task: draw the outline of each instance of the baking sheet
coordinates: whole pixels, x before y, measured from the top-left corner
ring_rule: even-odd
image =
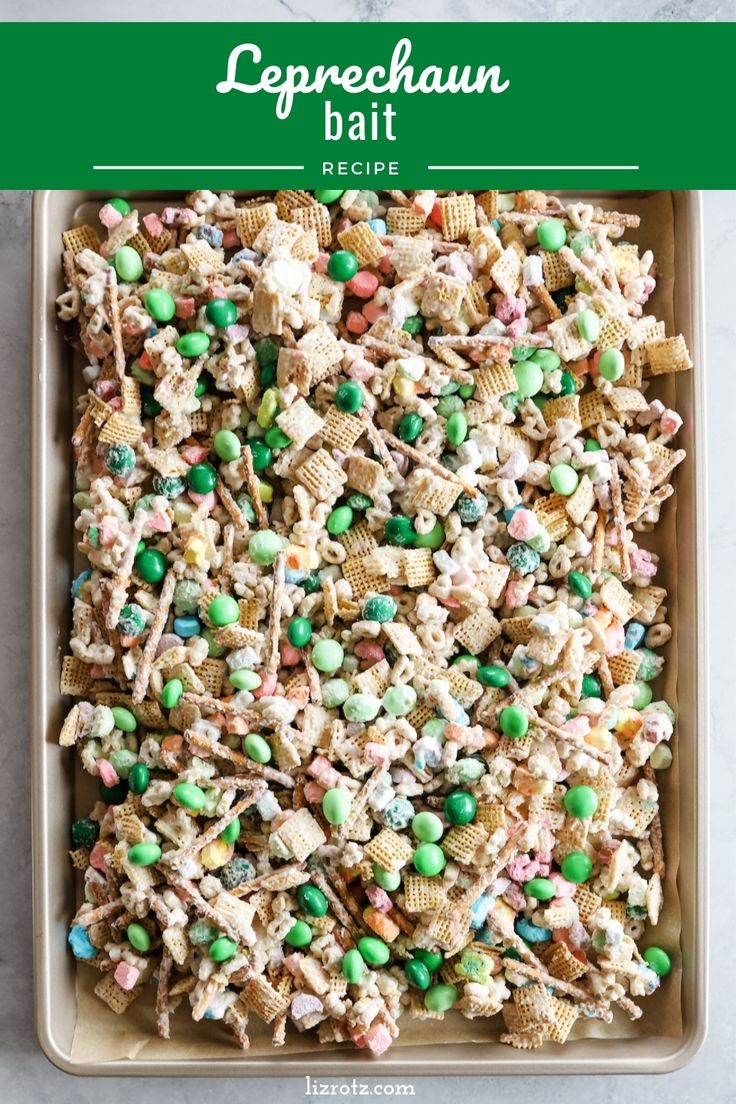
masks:
[[[693,943],[690,932],[695,930],[695,862],[691,854],[677,890],[681,840],[695,845],[697,833],[681,836],[681,815],[692,818],[699,784],[696,703],[698,647],[694,619],[683,615],[682,585],[686,605],[695,604],[695,478],[702,474],[702,452],[680,469],[676,496],[667,503],[652,548],[677,550],[677,555],[663,556],[658,578],[669,590],[670,619],[677,643],[669,645],[667,670],[654,693],[677,707],[680,715],[673,768],[659,774],[667,871],[665,912],[648,940],[677,951],[681,929],[684,955],[674,954],[674,969],[656,996],[643,1000],[644,1016],[635,1025],[619,1012],[610,1026],[597,1021],[577,1022],[572,1041],[563,1048],[551,1045],[532,1053],[514,1051],[496,1042],[503,1028],[502,1018],[470,1021],[450,1013],[441,1024],[443,1047],[437,1051],[437,1023],[400,1018],[401,1036],[381,1062],[368,1062],[351,1050],[327,1048],[293,1030],[284,1049],[274,1052],[270,1046],[270,1030],[252,1018],[251,1049],[246,1058],[233,1047],[230,1034],[217,1022],[192,1023],[184,1005],[172,1019],[172,1041],[164,1042],[154,1035],[153,992],[137,1001],[122,1018],[115,1016],[91,992],[98,973],[78,966],[76,1013],[67,1057],[77,1069],[100,1072],[205,1072],[235,1073],[241,1070],[287,1072],[286,1066],[328,1065],[377,1073],[411,1066],[411,1072],[449,1072],[448,1063],[459,1063],[463,1072],[563,1072],[651,1068],[695,1048],[704,1027],[702,939]],[[694,390],[702,385],[702,349],[698,348],[696,288],[689,285],[699,269],[688,237],[696,227],[697,200],[692,195],[663,192],[642,197],[626,194],[614,200],[599,194],[595,202],[642,214],[642,227],[626,237],[654,250],[660,273],[657,290],[651,301],[652,312],[666,322],[668,334],[684,331],[696,364],[696,372],[656,381],[651,393],[681,411],[686,420],[681,443],[691,454],[694,430],[702,431],[703,402],[694,403]],[[51,193],[66,218],[57,229],[94,218],[100,201],[76,205],[72,193]],[[66,463],[70,420],[55,422],[63,437],[57,444],[55,463]],[[58,236],[48,241],[46,264],[58,265]],[[71,910],[65,914],[58,901],[49,902],[63,924]],[[55,273],[51,272],[50,300],[39,306],[46,312],[55,292]],[[71,536],[64,502],[57,517]],[[155,202],[138,202],[143,210],[162,205]],[[54,742],[57,733],[51,724],[46,737]],[[82,800],[77,812],[87,812],[88,804]],[[69,755],[54,747],[50,756]],[[70,198],[65,211],[58,200]],[[680,893],[685,903],[685,920],[680,905]],[[54,684],[47,688],[53,704]]]

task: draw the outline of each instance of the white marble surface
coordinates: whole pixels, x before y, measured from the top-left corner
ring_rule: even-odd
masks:
[[[3,877],[0,887],[0,1074],[5,1104],[21,1104],[50,1099],[59,1104],[86,1104],[101,1099],[114,1104],[130,1099],[146,1104],[163,1098],[205,1104],[231,1094],[257,1096],[261,1104],[304,1099],[305,1085],[300,1079],[152,1081],[73,1079],[53,1068],[39,1050],[34,1033],[32,1008],[28,769],[29,631],[27,614],[30,583],[27,551],[30,405],[29,327],[30,295],[30,193],[0,192],[0,489],[0,744],[0,849]],[[712,990],[709,1037],[702,1051],[684,1071],[658,1078],[531,1078],[519,1079],[443,1078],[417,1080],[415,1100],[452,1103],[511,1093],[520,1104],[541,1094],[548,1104],[620,1104],[681,1104],[702,1099],[717,1104],[736,1100],[736,1039],[733,994],[736,984],[733,932],[736,891],[731,864],[736,772],[729,701],[733,688],[733,626],[736,621],[733,574],[736,557],[736,522],[726,505],[733,502],[733,413],[736,408],[736,318],[733,274],[736,267],[736,191],[705,193],[709,421],[711,601],[710,622],[712,689],[711,731],[712,763],[712,862],[714,893],[711,934]]]

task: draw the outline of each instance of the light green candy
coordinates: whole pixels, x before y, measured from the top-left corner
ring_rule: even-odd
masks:
[[[671,766],[673,759],[672,751],[666,743],[661,743],[654,748],[650,758],[650,763],[653,769],[658,770],[662,770],[667,769]]]
[[[387,892],[392,892],[399,888],[401,881],[401,877],[398,872],[388,871],[376,864],[373,864],[373,879],[376,884]]]
[[[319,672],[332,673],[342,666],[344,658],[344,650],[338,641],[330,639],[321,639],[314,644],[311,651],[311,659],[314,666]]]
[[[119,777],[126,780],[131,770],[138,760],[138,755],[128,749],[121,749],[113,752],[109,757],[109,760]]]
[[[355,723],[363,723],[374,720],[379,711],[381,703],[375,695],[358,693],[349,696],[346,700],[343,707],[344,714],[348,721]]]
[[[384,709],[393,716],[404,716],[414,708],[417,700],[417,695],[413,688],[409,685],[400,685],[391,686],[383,696],[382,702]]]
[[[116,706],[112,708],[112,713],[115,724],[115,727],[125,732],[134,732],[137,726],[137,721],[133,713],[124,707]]]
[[[349,792],[344,788],[336,787],[327,791],[322,800],[322,810],[327,821],[334,826],[341,825],[348,819],[352,805],[352,798]]]
[[[349,694],[349,689],[348,684],[341,679],[331,679],[322,684],[322,698],[323,704],[327,709],[338,708],[344,704]]]
[[[456,762],[454,769],[454,775],[460,782],[469,783],[477,781],[484,774],[486,769],[483,763],[475,759],[470,758],[466,758]]]
[[[261,685],[261,677],[256,672],[243,668],[231,672],[229,676],[230,682],[236,689],[244,691],[250,691],[257,688]]]
[[[249,541],[248,552],[254,562],[260,565],[270,565],[274,563],[277,554],[284,545],[284,539],[271,530],[263,530],[254,534]]]
[[[580,334],[586,341],[595,342],[599,336],[600,328],[600,319],[594,310],[588,308],[580,312],[576,318],[577,327]]]

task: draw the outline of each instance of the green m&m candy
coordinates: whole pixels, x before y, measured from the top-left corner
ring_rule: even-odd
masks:
[[[260,530],[249,539],[248,550],[249,554],[254,563],[261,565],[270,565],[274,563],[277,554],[285,544],[283,538],[271,530]]]
[[[434,1012],[443,1012],[449,1010],[458,998],[458,991],[456,985],[438,984],[429,989],[426,993],[424,999],[424,1004],[427,1009]]]
[[[568,574],[567,581],[569,586],[573,593],[586,600],[592,595],[592,585],[588,576],[578,571],[572,571]]]
[[[321,639],[313,647],[311,653],[311,659],[314,666],[318,671],[325,673],[332,673],[342,666],[344,658],[344,650],[338,641],[330,639]]]
[[[442,837],[443,833],[443,826],[441,820],[436,814],[427,811],[416,814],[413,818],[411,824],[412,831],[416,838],[424,842],[434,843]]]
[[[477,808],[477,803],[475,797],[467,791],[457,790],[446,797],[443,808],[446,819],[451,825],[461,825],[470,823],[474,819]]]
[[[308,946],[311,942],[313,934],[309,925],[303,920],[297,919],[284,938],[284,940],[288,945],[297,948]]]
[[[150,770],[145,764],[139,762],[132,767],[129,774],[128,781],[130,792],[137,795],[141,795],[147,790],[150,780]]]
[[[301,617],[297,617],[292,620],[287,629],[287,636],[289,641],[294,647],[301,648],[305,647],[311,639],[313,630],[311,623],[307,618]]]
[[[583,339],[589,342],[595,342],[599,336],[600,330],[600,319],[597,313],[588,307],[577,314],[576,321],[578,330]]]
[[[219,328],[224,328],[235,324],[237,320],[237,307],[230,299],[214,299],[209,301],[205,309],[205,314],[207,318],[211,323]]]
[[[125,732],[134,732],[137,727],[137,719],[131,711],[124,707],[119,706],[115,706],[111,709],[115,727]]]
[[[161,703],[165,709],[170,710],[174,708],[179,702],[182,696],[184,687],[182,681],[176,677],[167,681],[164,685],[161,692]]]
[[[264,439],[267,445],[272,449],[282,449],[287,447],[292,443],[292,439],[287,436],[277,425],[271,425],[264,435]]]
[[[233,431],[226,429],[221,429],[215,435],[213,441],[214,450],[219,458],[226,462],[232,462],[238,460],[241,454],[241,441]]]
[[[618,348],[610,348],[603,351],[599,360],[599,371],[601,376],[607,381],[614,382],[623,376],[625,369],[625,359],[623,354]]]
[[[141,258],[137,251],[129,246],[123,245],[116,252],[113,259],[113,265],[120,280],[126,283],[134,283],[139,279],[143,272],[143,263]]]
[[[504,735],[512,739],[521,739],[526,735],[529,725],[529,721],[528,716],[524,709],[518,706],[507,706],[500,712],[499,722],[500,728]]]
[[[342,961],[341,968],[342,974],[350,984],[356,984],[365,972],[365,961],[358,949],[351,949],[345,953]]]
[[[446,433],[448,442],[456,447],[460,445],[465,441],[468,431],[468,426],[467,419],[464,413],[459,410],[449,416],[447,423]]]
[[[107,205],[111,206],[123,216],[127,215],[131,210],[129,203],[124,199],[120,197],[114,197],[107,200]]]
[[[416,413],[407,413],[401,419],[398,426],[398,435],[400,439],[407,443],[411,443],[421,434],[423,427],[423,419]]]
[[[211,601],[207,608],[207,614],[209,618],[216,627],[223,627],[238,622],[240,614],[239,604],[236,599],[230,595],[224,594],[220,594]]]
[[[562,248],[565,244],[567,235],[565,227],[562,221],[555,219],[545,219],[538,224],[537,231],[537,236],[539,244],[545,251],[555,252]]]
[[[528,896],[540,900],[549,900],[556,896],[557,890],[553,882],[546,878],[539,877],[528,880],[524,885],[524,893]]]
[[[354,414],[359,410],[363,403],[364,398],[362,389],[356,381],[352,380],[348,380],[338,386],[335,395],[335,405],[343,412]]]
[[[589,697],[600,698],[603,696],[602,685],[600,681],[596,676],[588,674],[583,676],[582,685],[582,693],[584,698],[591,698]]]
[[[660,977],[665,976],[671,971],[671,961],[669,955],[661,948],[654,946],[648,948],[644,951],[642,956],[649,967]]]
[[[401,877],[398,872],[388,871],[376,864],[373,864],[373,881],[388,893],[397,890],[401,882]]]
[[[476,675],[477,680],[484,686],[498,688],[502,688],[508,685],[510,680],[509,672],[505,668],[495,665],[482,665],[477,668]]]
[[[237,944],[233,941],[226,937],[220,937],[212,942],[209,947],[208,953],[210,958],[214,961],[219,962],[223,962],[233,957],[237,951]]]
[[[561,871],[563,876],[566,880],[575,884],[580,884],[585,882],[589,878],[592,871],[592,862],[588,855],[583,852],[577,851],[569,854],[564,858],[561,864]]]
[[[249,758],[258,763],[264,764],[269,762],[272,756],[271,749],[267,741],[260,734],[254,733],[249,733],[244,740],[244,749]]]
[[[352,798],[348,790],[340,787],[335,787],[326,792],[322,800],[322,810],[326,820],[333,826],[341,825],[348,819],[352,806]]]
[[[420,961],[425,964],[430,973],[434,973],[442,966],[444,959],[443,954],[439,951],[434,951],[423,948],[412,948],[411,953],[412,957]]]
[[[425,990],[429,988],[431,979],[429,970],[425,964],[418,959],[412,959],[404,964],[404,973],[411,987],[421,990]]]
[[[213,491],[216,487],[218,478],[216,470],[208,463],[203,462],[192,465],[187,474],[187,482],[191,490],[197,494],[207,494]]]
[[[578,474],[572,466],[565,463],[559,463],[552,468],[550,474],[550,482],[554,491],[563,496],[568,497],[574,493],[579,483],[579,478]]]
[[[433,551],[439,550],[445,542],[445,531],[441,522],[437,521],[433,527],[428,533],[420,534],[416,534],[413,542],[415,547],[424,547],[429,548]]]
[[[598,441],[594,438],[589,438],[585,440],[584,449],[585,452],[597,451],[601,451],[602,447]]]
[[[310,884],[299,885],[297,892],[297,899],[302,910],[311,916],[318,917],[324,916],[328,909],[328,903],[327,899],[322,891]]]
[[[512,369],[516,380],[518,393],[524,398],[531,397],[540,392],[544,384],[544,374],[542,369],[536,362],[527,360],[514,363]]]
[[[317,189],[314,193],[316,201],[323,204],[329,204],[337,201],[343,194],[343,190],[331,189]]]
[[[151,941],[149,934],[145,927],[137,923],[132,923],[127,926],[126,933],[127,938],[133,948],[141,953],[145,953],[150,949]]]
[[[359,492],[354,492],[349,495],[347,499],[347,504],[355,511],[364,511],[370,508],[373,504],[373,500],[368,496]]]
[[[203,809],[206,803],[207,799],[205,792],[197,785],[190,783],[180,783],[172,790],[172,795],[175,801],[180,805],[192,811],[199,811]]]
[[[80,818],[72,823],[71,833],[73,842],[78,846],[91,847],[94,845],[99,837],[100,827],[97,821],[94,821],[90,818]]]
[[[436,843],[426,842],[419,845],[416,850],[413,857],[413,864],[418,873],[427,877],[434,877],[444,869],[446,861],[444,853]]]
[[[163,579],[168,567],[167,557],[157,549],[146,549],[135,558],[135,567],[138,574],[145,582],[153,584],[157,583]]]
[[[392,621],[396,614],[397,610],[397,603],[393,597],[386,595],[376,595],[365,602],[363,609],[363,616],[364,620],[386,623]]]
[[[170,293],[164,288],[151,288],[146,294],[144,299],[145,307],[148,313],[155,321],[166,322],[173,318],[176,309],[174,299]]]
[[[414,524],[408,517],[401,515],[397,515],[388,519],[384,527],[384,535],[389,544],[400,547],[406,547],[414,542],[416,535]]]
[[[204,354],[209,349],[210,343],[210,339],[207,334],[200,331],[192,331],[181,336],[176,344],[176,350],[182,357],[189,358],[196,358]]]
[[[577,785],[567,790],[563,800],[564,807],[571,816],[582,819],[591,817],[595,812],[598,806],[598,797],[594,789],[586,785]]]
[[[326,527],[330,534],[336,536],[343,534],[350,528],[353,522],[353,511],[351,507],[347,505],[342,505],[334,509],[327,518]]]
[[[257,672],[242,668],[231,672],[228,677],[232,685],[238,690],[251,691],[259,687],[262,681],[261,677]]]
[[[125,476],[129,474],[135,466],[136,459],[134,451],[130,445],[124,442],[119,442],[110,446],[105,456],[105,465],[110,473],[117,476]]]
[[[235,843],[239,837],[241,830],[241,822],[237,816],[219,833],[219,838],[226,843]]]
[[[333,280],[344,283],[352,279],[358,271],[359,266],[357,257],[351,252],[344,250],[338,250],[331,254],[327,267],[328,274]]]
[[[366,963],[376,966],[384,965],[389,961],[390,953],[388,946],[381,940],[374,937],[366,936],[359,939],[358,944],[358,950]]]
[[[159,861],[161,857],[161,849],[158,844],[151,842],[141,842],[133,845],[129,850],[128,855],[128,859],[133,865],[142,866],[149,866]]]
[[[255,437],[250,439],[245,443],[250,450],[254,471],[261,471],[270,465],[272,458],[272,453],[271,449],[266,443],[264,439]]]

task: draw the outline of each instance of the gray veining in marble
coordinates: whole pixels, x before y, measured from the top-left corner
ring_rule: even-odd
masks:
[[[77,1080],[55,1070],[42,1054],[35,1039],[32,1010],[28,771],[29,640],[28,496],[30,397],[29,332],[30,276],[29,265],[30,193],[0,192],[0,568],[0,748],[0,844],[3,878],[0,888],[0,1071],[6,1104],[53,1100],[58,1104],[118,1104],[131,1099],[144,1104],[165,1099],[204,1104],[232,1097],[258,1098],[262,1104],[305,1099],[302,1080]],[[712,841],[714,896],[711,937],[713,968],[710,1035],[702,1051],[685,1070],[660,1078],[526,1078],[522,1079],[440,1078],[416,1081],[416,1100],[457,1104],[511,1094],[521,1103],[543,1096],[547,1104],[688,1104],[702,1099],[714,1104],[736,1100],[736,1039],[733,994],[736,981],[733,932],[736,901],[733,878],[733,831],[729,816],[736,792],[733,721],[729,703],[733,684],[734,564],[736,560],[736,527],[727,505],[733,502],[733,412],[736,408],[736,315],[733,308],[733,274],[736,269],[736,191],[705,193],[705,245],[708,325],[711,600],[710,625],[712,667]],[[671,11],[682,17],[714,17],[731,5],[703,4],[637,5],[638,14]],[[394,4],[359,0],[346,8],[345,18],[371,19],[396,12]],[[633,3],[611,3],[608,15],[634,11]],[[77,15],[93,14],[96,4],[79,1],[74,8]],[[429,1],[421,5],[425,16],[445,7]],[[20,4],[4,4],[4,16],[20,12]],[[235,14],[235,5],[221,4],[219,15]],[[572,4],[555,4],[555,14],[574,9]],[[143,6],[132,2],[125,9],[130,16]],[[328,5],[310,1],[315,14]],[[37,15],[53,5],[37,3]],[[540,5],[526,4],[527,15]],[[721,886],[731,873],[731,888]]]

